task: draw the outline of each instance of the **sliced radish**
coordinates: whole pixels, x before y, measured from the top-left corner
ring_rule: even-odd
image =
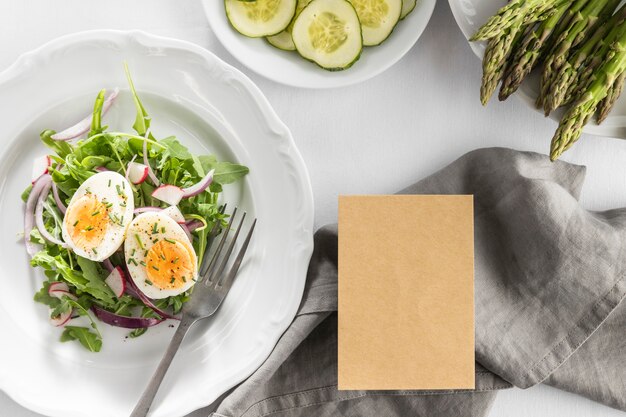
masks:
[[[54,283],[50,284],[48,292],[50,293],[53,292],[58,291],[69,292],[69,288],[67,284],[63,282],[52,282]]]
[[[174,185],[162,185],[155,189],[152,193],[152,197],[169,204],[174,206],[177,205],[184,196],[184,192],[181,188]]]
[[[93,115],[90,113],[89,115],[80,121],[76,124],[66,129],[51,136],[52,140],[60,140],[65,141],[70,140],[76,138],[85,133],[91,128],[91,124]],[[105,100],[102,107],[102,115],[104,116],[112,105],[118,95],[119,91],[117,87]]]
[[[124,294],[125,290],[125,281],[124,274],[120,266],[116,266],[113,270],[108,276],[105,280],[105,282],[111,289],[114,293],[116,297],[120,297]]]
[[[55,282],[50,285],[48,291],[49,295],[57,298],[61,299],[65,296],[75,301],[77,300],[76,296],[71,293],[67,284],[63,282]]]
[[[206,190],[210,185],[212,183],[215,170],[211,170],[204,178],[197,183],[189,187],[183,189],[183,198],[187,198],[195,196]]]
[[[132,162],[128,166],[128,179],[134,184],[139,184],[145,181],[148,176],[149,168],[145,165],[140,163]]]
[[[69,310],[63,313],[62,313],[58,316],[50,319],[51,324],[57,327],[59,327],[63,326],[72,319],[72,309],[69,309]]]
[[[44,155],[34,159],[33,162],[31,181],[32,185],[41,177],[49,172],[49,168],[51,165],[51,159],[48,155]]]
[[[178,223],[185,223],[185,219],[182,213],[178,208],[177,206],[173,205],[164,209],[162,212],[170,217]]]

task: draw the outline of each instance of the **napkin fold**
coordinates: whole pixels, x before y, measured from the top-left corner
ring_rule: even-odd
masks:
[[[621,303],[626,295],[626,208],[594,213],[581,207],[578,201],[586,168],[562,162],[551,163],[545,155],[490,147],[469,153],[433,175],[400,192],[404,194],[474,194],[475,209],[476,390],[456,391],[337,391],[337,226],[327,226],[317,232],[304,295],[298,314],[268,359],[252,376],[218,400],[209,409],[214,417],[309,416],[403,416],[407,415],[450,416],[486,416],[498,390],[514,386],[526,388],[542,382],[626,411],[626,303]]]

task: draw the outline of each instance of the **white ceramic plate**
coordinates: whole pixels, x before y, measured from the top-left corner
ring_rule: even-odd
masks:
[[[279,83],[302,88],[330,88],[350,85],[364,81],[377,75],[389,68],[403,57],[417,41],[430,20],[436,0],[418,0],[415,9],[403,20],[398,23],[393,32],[382,45],[375,47],[364,47],[361,57],[352,67],[344,71],[330,72],[322,69],[316,65],[303,59],[294,51],[289,52],[280,50],[272,46],[263,38],[247,38],[232,28],[226,17],[223,0],[203,0],[205,11],[211,28],[224,47],[237,59],[250,69],[267,78]]]
[[[167,375],[154,404],[152,417],[179,417],[206,405],[250,374],[266,359],[276,342],[292,320],[299,304],[312,247],[313,206],[312,193],[306,170],[287,127],[280,121],[258,88],[249,79],[202,48],[186,42],[154,36],[140,32],[95,31],[59,38],[24,56],[0,75],[0,96],[2,153],[0,157],[0,250],[0,287],[4,289],[0,304],[0,388],[25,407],[54,417],[127,417],[157,365],[175,328],[162,324],[138,339],[125,339],[127,330],[100,325],[105,341],[101,353],[89,353],[76,343],[58,343],[61,330],[48,325],[47,307],[32,302],[34,292],[39,288],[43,274],[30,268],[22,241],[17,238],[24,217],[20,193],[28,182],[33,158],[46,152],[37,135],[45,128],[62,129],[89,113],[98,89],[120,87],[123,91],[104,121],[113,129],[130,131],[135,112],[128,92],[122,64],[126,59],[140,95],[153,119],[153,131],[159,138],[174,134],[195,153],[215,153],[220,159],[240,162],[250,167],[250,175],[240,184],[227,187],[224,198],[232,206],[238,205],[260,220],[237,281],[214,319],[198,324],[184,342]]]
[[[469,39],[485,21],[507,2],[506,0],[448,0],[453,14],[465,37]],[[597,125],[594,121],[589,121],[583,132],[594,135],[626,139],[626,96],[622,96],[617,102],[611,113],[601,125]],[[539,93],[539,78],[536,70],[522,85],[516,94],[530,107],[542,114],[535,106],[535,99]],[[470,46],[478,58],[482,58],[485,47],[484,43],[470,42]],[[553,113],[550,117],[555,120],[559,120],[563,113],[562,109]],[[497,101],[497,97],[493,97],[491,101]],[[480,84],[480,79],[474,81]],[[477,95],[476,100],[480,100]]]

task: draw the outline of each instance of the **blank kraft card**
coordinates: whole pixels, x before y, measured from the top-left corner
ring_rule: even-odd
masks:
[[[473,195],[395,195],[390,196],[343,196],[339,198],[339,238],[338,375],[338,387],[343,390],[397,390],[474,389],[474,264]]]

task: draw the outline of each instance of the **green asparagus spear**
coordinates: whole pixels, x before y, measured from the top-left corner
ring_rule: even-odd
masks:
[[[561,120],[558,128],[552,140],[551,145],[550,159],[554,161],[565,151],[571,147],[581,135],[584,126],[595,112],[600,102],[607,96],[609,89],[613,86],[617,79],[626,69],[626,34],[622,34],[618,40],[613,44],[611,58],[604,63],[598,70],[595,79],[583,95],[566,113]]]
[[[588,4],[573,18],[568,27],[560,36],[546,60],[541,80],[541,90],[540,99],[543,104],[546,117],[550,112],[550,106],[546,104],[546,100],[550,87],[554,81],[560,67],[563,66],[572,49],[584,40],[588,33],[594,29],[596,23],[602,23],[604,18],[610,17],[621,0],[590,0]]]
[[[576,75],[575,81],[570,84],[567,90],[566,95],[561,105],[574,101],[584,93],[589,86],[594,80],[597,69],[607,60],[611,58],[610,55],[615,53],[612,48],[613,43],[626,31],[626,17],[622,22],[611,29],[608,35],[597,44],[595,49],[587,58]]]
[[[596,69],[601,62],[608,51],[612,42],[619,37],[620,30],[624,30],[622,25],[626,18],[626,5],[624,5],[605,23],[596,28],[593,34],[559,69],[546,94],[543,103],[544,107],[552,111],[562,105],[568,104],[572,99],[572,91],[576,85],[581,85],[583,89],[588,83],[578,77],[592,68]],[[596,65],[591,65],[593,60],[597,60]]]
[[[564,3],[558,7],[555,13],[547,19],[542,22],[535,30],[529,32],[522,40],[514,55],[507,75],[503,81],[500,91],[499,96],[500,101],[506,100],[509,96],[517,90],[525,78],[532,70],[548,44],[548,40],[562,17],[571,5],[568,3]]]
[[[504,76],[507,66],[508,59],[516,44],[521,38],[524,31],[523,21],[523,17],[519,16],[513,25],[506,29],[497,37],[490,39],[486,48],[483,60],[483,74],[480,92],[480,99],[482,104],[486,105],[496,89],[499,82]]]
[[[520,17],[524,18],[523,24],[528,24],[546,19],[552,14],[559,5],[565,2],[570,2],[573,0],[512,0],[487,21],[469,40],[474,41],[488,40],[501,34],[504,30],[509,28],[516,24]]]
[[[600,124],[605,120],[623,90],[624,85],[626,81],[626,71],[621,73],[609,90],[606,97],[600,102],[598,109],[598,113],[596,117],[597,123]]]

